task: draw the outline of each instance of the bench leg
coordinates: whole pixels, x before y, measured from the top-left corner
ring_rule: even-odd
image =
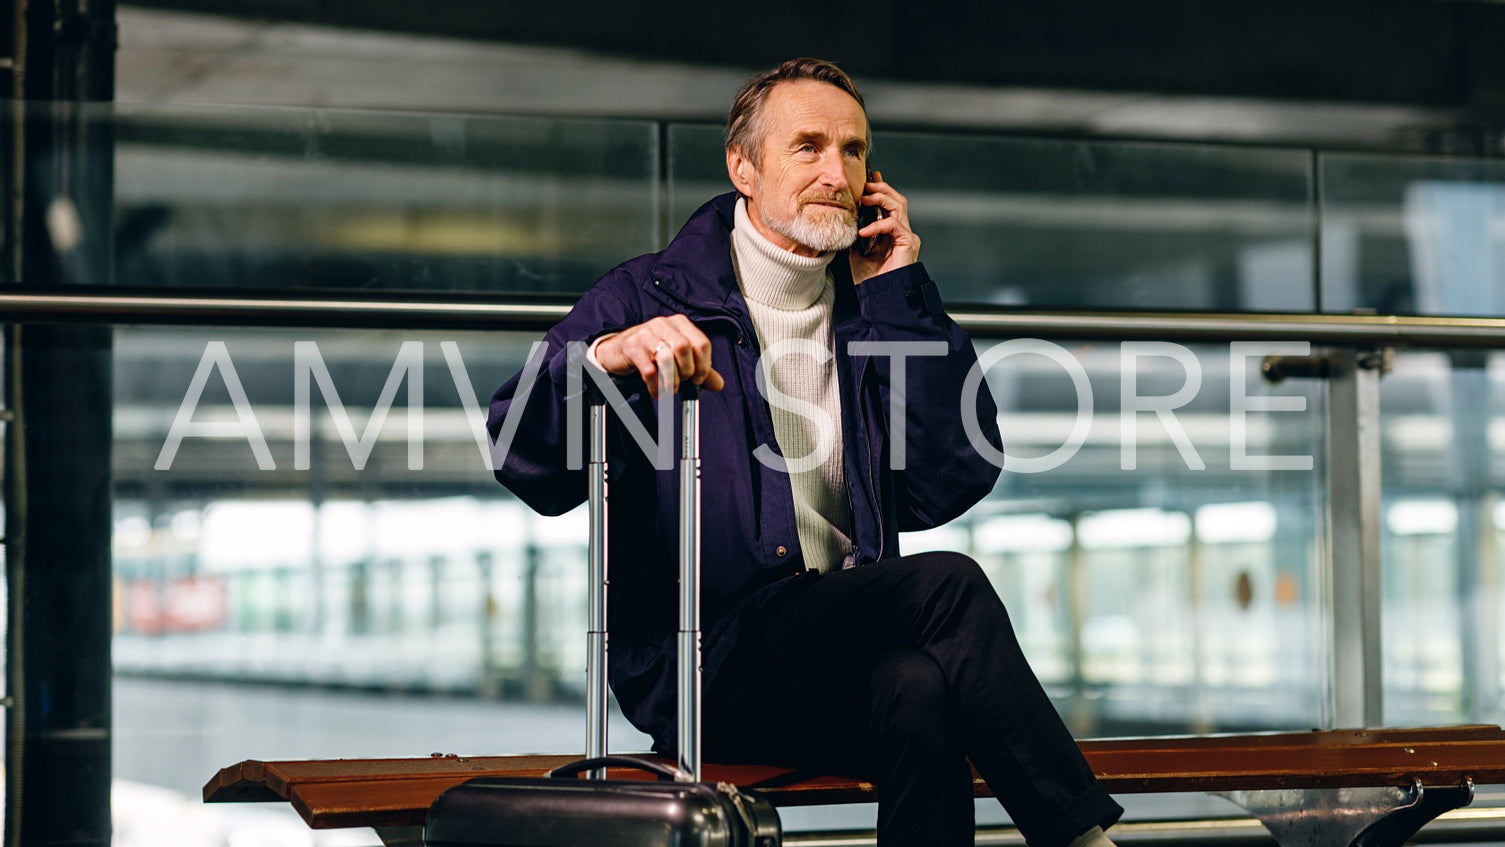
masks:
[[[1462,785],[1424,788],[1418,780],[1407,788],[1368,788],[1263,790],[1224,792],[1220,794],[1246,810],[1263,824],[1282,847],[1400,847],[1427,823],[1444,812],[1469,805],[1473,798],[1473,783],[1467,780]]]

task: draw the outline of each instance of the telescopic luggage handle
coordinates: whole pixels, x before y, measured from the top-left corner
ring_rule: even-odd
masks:
[[[608,722],[606,594],[608,568],[606,542],[607,506],[606,475],[606,398],[593,379],[588,384],[590,456],[587,475],[589,520],[588,569],[587,694],[587,734],[586,755],[591,761],[606,756]],[[604,767],[591,775],[603,779],[607,776]]]
[[[700,772],[701,621],[699,596],[700,532],[699,386],[685,380],[678,388],[681,402],[681,429],[679,518],[680,604],[678,635],[678,768],[676,780],[697,782]],[[588,578],[591,587],[588,605],[587,684],[587,759],[606,758],[608,710],[606,657],[608,649],[606,602],[608,578],[607,525],[606,397],[594,387],[588,397],[590,456],[587,476],[589,509]],[[668,382],[673,378],[671,365],[660,359],[660,402],[669,402]],[[595,763],[592,776],[605,779],[605,768]]]
[[[608,755],[576,761],[553,769],[546,773],[546,777],[562,779],[573,778],[586,771],[603,771],[607,767],[614,767],[644,771],[657,775],[660,782],[675,781],[691,781],[685,773],[679,769],[656,760],[634,757]]]
[[[680,554],[680,622],[678,652],[679,689],[678,698],[678,756],[680,769],[689,776],[689,781],[698,781],[701,768],[701,622],[699,581],[701,561],[700,524],[699,386],[687,382],[680,387],[681,409],[681,455],[679,468]]]

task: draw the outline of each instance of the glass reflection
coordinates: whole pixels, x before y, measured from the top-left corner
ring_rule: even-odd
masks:
[[[924,239],[923,258],[948,301],[1071,308],[1302,311],[1314,309],[1311,158],[1302,151],[932,135],[875,131],[872,164],[910,200],[915,231]],[[719,128],[673,125],[668,128],[669,222],[675,229],[707,198],[729,190]]]
[[[1471,316],[1505,316],[1505,163],[1491,161],[1349,154],[1323,154],[1318,159],[1321,187],[1322,309],[1335,312],[1369,309],[1382,313]]]

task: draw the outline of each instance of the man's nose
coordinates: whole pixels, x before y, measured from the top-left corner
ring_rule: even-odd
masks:
[[[823,156],[821,164],[821,179],[824,184],[836,190],[849,190],[845,158],[840,151],[834,151]]]

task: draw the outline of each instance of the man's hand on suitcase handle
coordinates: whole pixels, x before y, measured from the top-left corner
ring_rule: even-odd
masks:
[[[684,315],[674,315],[666,317],[657,317],[607,338],[596,347],[595,355],[602,368],[619,377],[636,372],[642,377],[651,396],[658,399],[661,375],[667,379],[671,391],[677,390],[682,373],[693,383],[718,392],[724,387],[723,377],[711,367],[711,345],[707,336]]]

